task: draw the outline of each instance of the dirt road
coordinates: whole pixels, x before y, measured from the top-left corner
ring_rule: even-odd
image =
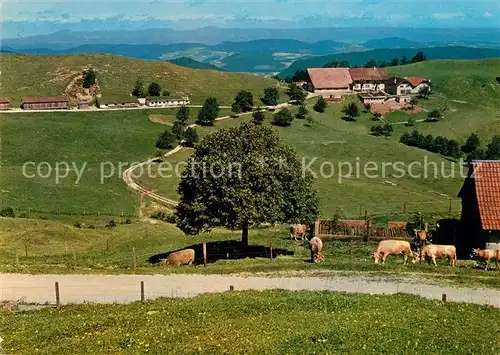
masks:
[[[381,277],[343,276],[338,275],[286,277],[271,276],[209,275],[176,274],[168,275],[46,275],[0,274],[0,301],[14,300],[25,296],[26,302],[41,303],[55,303],[55,282],[59,282],[61,303],[78,303],[87,302],[110,303],[125,303],[140,300],[140,282],[145,281],[145,299],[153,299],[159,297],[191,297],[199,294],[228,291],[231,285],[237,290],[257,290],[274,289],[327,291],[357,293],[384,294],[407,293],[440,300],[443,293],[447,295],[447,301],[466,302],[492,306],[500,308],[500,290],[481,288],[459,288],[425,284],[409,279]]]

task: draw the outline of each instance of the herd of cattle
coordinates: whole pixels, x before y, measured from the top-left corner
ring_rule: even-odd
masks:
[[[377,248],[372,257],[375,264],[382,262],[384,265],[389,255],[402,255],[404,259],[404,265],[406,265],[410,255],[414,264],[422,260],[437,266],[436,259],[448,259],[449,265],[453,267],[456,265],[457,254],[455,245],[435,245],[430,242],[427,227],[423,230],[415,230],[415,240],[413,244],[418,248],[418,251],[412,250],[412,245],[410,242],[401,240],[384,240],[379,243]],[[484,263],[486,271],[490,262],[495,261],[497,270],[500,260],[500,250],[488,249],[473,249],[471,257]],[[318,237],[313,237],[309,242],[311,253],[311,261],[318,262],[324,260],[324,256],[322,252],[323,246],[322,240]],[[304,225],[291,225],[290,230],[290,236],[293,241],[299,238],[303,241],[306,237],[307,227]]]

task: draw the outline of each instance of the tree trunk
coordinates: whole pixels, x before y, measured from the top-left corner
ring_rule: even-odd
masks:
[[[248,226],[243,226],[242,231],[242,242],[244,245],[248,245]]]

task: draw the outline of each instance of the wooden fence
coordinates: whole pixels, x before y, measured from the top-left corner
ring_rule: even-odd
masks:
[[[405,228],[399,227],[379,227],[373,226],[370,219],[353,221],[347,220],[341,220],[337,221],[331,220],[318,220],[315,222],[314,235],[324,240],[349,240],[347,239],[370,241],[368,240],[378,241],[388,239],[400,239],[410,241],[414,239],[406,230]]]

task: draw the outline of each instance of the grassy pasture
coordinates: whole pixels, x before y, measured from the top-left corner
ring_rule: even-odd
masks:
[[[0,272],[46,273],[135,273],[140,274],[163,273],[196,273],[219,274],[243,272],[302,271],[336,270],[350,273],[357,272],[380,274],[416,274],[437,282],[474,286],[500,287],[498,270],[483,270],[474,268],[470,263],[461,263],[455,268],[449,268],[444,260],[438,267],[416,264],[403,265],[402,257],[390,257],[386,265],[374,265],[370,256],[376,248],[377,242],[353,242],[352,259],[349,242],[333,241],[325,242],[325,262],[318,264],[309,264],[310,254],[307,242],[291,242],[286,226],[250,230],[250,244],[255,250],[254,258],[242,258],[241,250],[236,241],[241,240],[241,232],[220,229],[194,237],[187,237],[173,225],[161,222],[155,224],[134,222],[125,225],[125,218],[117,219],[120,224],[114,228],[104,228],[106,221],[79,221],[87,223],[82,229],[66,223],[33,219],[14,219],[0,218]],[[198,265],[193,267],[158,267],[148,263],[150,257],[194,245],[197,255]],[[207,243],[209,265],[203,267],[201,247],[202,242]],[[137,268],[133,268],[132,248],[136,248]],[[272,242],[275,259],[270,260],[269,242]],[[91,223],[96,229],[89,229]]]
[[[500,316],[498,309],[467,304],[445,303],[408,295],[378,296],[321,292],[290,292],[275,290],[262,292],[248,291],[199,296],[189,299],[163,299],[127,305],[107,305],[89,304],[64,306],[60,310],[48,309],[3,315],[1,323],[4,350],[18,354],[126,354],[165,353],[188,354],[318,354],[346,353],[353,354],[393,353],[418,354],[496,353],[499,345],[497,320]]]
[[[209,70],[200,70],[178,66],[168,62],[160,61],[139,60],[121,56],[104,54],[86,54],[55,56],[34,55],[1,54],[0,59],[2,63],[2,85],[0,91],[0,96],[9,98],[13,107],[20,105],[22,97],[61,95],[70,82],[90,64],[96,71],[103,101],[118,99],[129,96],[137,77],[141,77],[146,86],[153,81],[158,82],[164,90],[169,90],[172,95],[188,95],[193,104],[202,104],[206,97],[211,96],[216,97],[220,104],[231,105],[237,92],[243,89],[250,90],[257,100],[263,95],[264,88],[276,85],[277,81],[253,75]]]

